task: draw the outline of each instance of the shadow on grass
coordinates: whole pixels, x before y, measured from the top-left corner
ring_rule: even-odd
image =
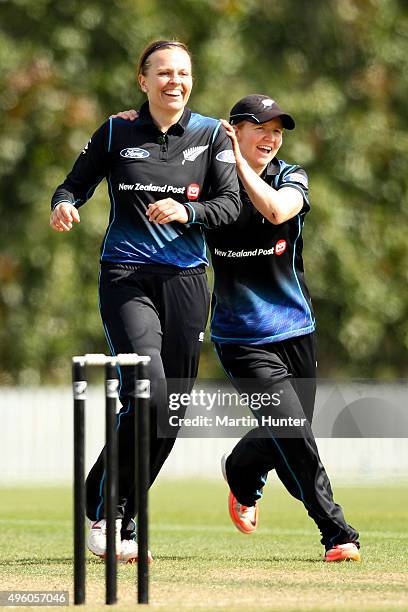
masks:
[[[319,564],[323,562],[323,559],[315,558],[306,558],[298,556],[288,557],[246,557],[244,558],[216,556],[206,556],[205,559],[200,555],[159,555],[155,556],[155,563],[162,561],[178,562],[193,561],[210,561],[226,563],[232,563],[236,566],[249,563],[284,564],[295,562],[311,564]],[[37,558],[23,558],[11,560],[0,560],[0,567],[46,565],[50,566],[55,565],[73,565],[73,557],[49,558]],[[98,558],[86,558],[87,565],[102,565],[103,561]]]
[[[74,563],[72,557],[67,558],[25,558],[10,560],[4,560],[0,561],[0,566],[16,566],[39,565],[47,565],[62,564],[66,565]]]
[[[0,567],[9,566],[19,566],[50,565],[48,566],[57,565],[73,565],[73,557],[58,557],[54,558],[38,557],[32,558],[23,558],[8,560],[0,560]],[[90,557],[86,559],[87,565],[102,565],[104,564],[103,560],[97,557]]]
[[[319,564],[323,562],[323,558],[306,558],[297,556],[291,557],[245,557],[238,559],[236,557],[210,556],[206,556],[204,561],[232,562],[236,565],[250,563],[277,563],[286,564],[289,562],[301,562],[306,563]],[[197,561],[200,560],[204,560],[203,556],[199,555],[188,555],[184,556],[180,555],[154,555],[154,561],[171,561],[178,562],[193,560]]]

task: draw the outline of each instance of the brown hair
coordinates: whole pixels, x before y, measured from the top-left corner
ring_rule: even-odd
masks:
[[[158,40],[151,43],[145,48],[140,56],[137,67],[137,77],[141,74],[145,76],[147,72],[150,62],[148,61],[151,54],[160,49],[164,49],[176,47],[181,49],[185,51],[189,56],[191,61],[191,54],[187,46],[183,43],[176,40],[169,41],[163,40]]]

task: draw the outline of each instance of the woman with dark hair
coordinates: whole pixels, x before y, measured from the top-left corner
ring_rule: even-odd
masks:
[[[174,443],[175,437],[157,437],[157,424],[168,411],[165,379],[171,379],[178,393],[190,392],[197,374],[199,354],[208,315],[209,297],[205,271],[207,261],[202,227],[215,228],[233,221],[238,217],[240,206],[235,165],[230,142],[220,121],[191,112],[186,106],[192,87],[191,56],[185,45],[176,41],[155,41],[142,52],[138,67],[138,84],[147,97],[136,122],[131,122],[112,117],[95,132],[64,181],[56,190],[52,199],[51,227],[58,232],[68,231],[80,220],[78,208],[88,200],[101,180],[107,180],[111,205],[110,218],[101,249],[101,267],[99,287],[100,312],[107,340],[112,354],[133,353],[150,356],[151,402],[151,483],[156,478]],[[135,490],[134,458],[135,448],[132,403],[134,379],[125,367],[120,373],[120,399],[122,407],[118,416],[119,456],[119,481],[117,523],[117,550],[122,562],[131,562],[137,559],[137,544],[134,540]],[[105,473],[102,452],[87,478],[87,515],[92,523],[87,547],[95,554],[103,558],[106,548],[106,529],[103,489]]]

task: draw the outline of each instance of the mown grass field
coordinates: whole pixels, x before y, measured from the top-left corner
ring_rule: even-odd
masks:
[[[262,499],[259,531],[250,536],[241,534],[230,523],[226,506],[227,487],[224,482],[186,481],[163,481],[154,486],[150,498],[151,522],[150,547],[155,559],[151,569],[150,595],[151,607],[166,610],[234,611],[263,610],[301,611],[408,610],[408,487],[335,488],[336,500],[343,505],[349,522],[361,531],[363,563],[323,564],[319,533],[299,503],[294,500],[276,483],[269,484]],[[69,590],[72,604],[72,501],[70,488],[4,488],[0,489],[0,590]],[[87,566],[87,611],[104,609],[104,564],[90,555]],[[119,566],[119,610],[133,608],[135,604],[135,566]]]

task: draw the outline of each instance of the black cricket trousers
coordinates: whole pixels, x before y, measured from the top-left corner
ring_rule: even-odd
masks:
[[[261,424],[262,417],[304,419],[304,424],[296,427],[273,427],[261,426],[247,433],[236,445],[227,459],[226,470],[229,485],[234,495],[241,504],[252,507],[260,497],[269,471],[275,469],[278,476],[290,494],[303,502],[305,508],[322,533],[322,543],[328,549],[335,545],[358,540],[358,532],[346,522],[341,507],[334,502],[331,484],[321,461],[311,427],[316,391],[316,363],[314,333],[278,342],[260,345],[216,344],[216,350],[221,362],[233,385],[242,393],[258,393],[279,394],[280,402],[278,406],[271,404],[253,413]]]
[[[151,381],[150,420],[150,485],[154,481],[174,445],[175,437],[157,437],[157,419],[166,419],[168,411],[167,393],[165,379],[172,379],[172,392],[190,393],[198,371],[199,355],[208,316],[209,304],[209,293],[204,266],[188,269],[179,269],[171,266],[112,264],[102,264],[99,287],[101,315],[107,340],[112,354],[133,353],[150,356],[149,377]],[[134,392],[134,378],[131,368],[120,368],[120,387],[119,396],[122,406],[117,418],[119,479],[117,518],[122,518],[124,527],[137,513],[135,502],[135,459],[134,414],[131,398]],[[104,519],[104,485],[105,471],[103,450],[87,477],[86,486],[87,516],[92,520]]]

